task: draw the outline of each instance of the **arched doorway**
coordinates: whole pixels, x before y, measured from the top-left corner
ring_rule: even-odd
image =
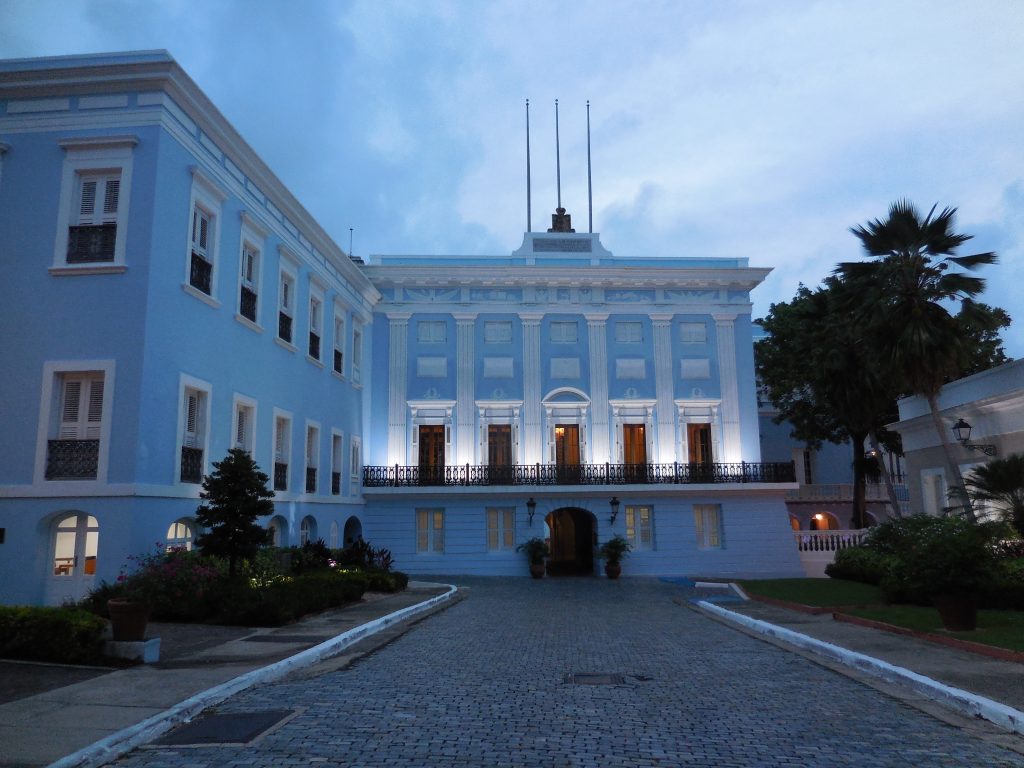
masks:
[[[594,575],[594,550],[597,540],[596,522],[594,517],[588,510],[577,508],[561,508],[553,511],[544,518],[549,531],[549,539],[550,555],[547,568],[550,575]]]
[[[99,528],[97,517],[79,512],[73,512],[60,515],[51,531],[51,549],[52,563],[51,576],[47,589],[46,601],[50,606],[81,600],[94,585],[97,567]]]
[[[355,516],[351,516],[346,521],[343,534],[344,538],[343,545],[348,548],[357,541],[362,540],[362,526],[360,520]]]

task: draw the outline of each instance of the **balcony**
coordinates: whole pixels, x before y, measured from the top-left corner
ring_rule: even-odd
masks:
[[[68,247],[66,260],[68,264],[78,264],[114,261],[117,223],[109,223],[100,225],[93,225],[71,226],[69,230]]]
[[[363,472],[363,487],[539,485],[574,485],[694,484],[749,483],[795,483],[795,466],[791,463],[741,463],[690,464],[681,463],[655,464],[510,465],[506,466],[468,465],[429,467],[407,466],[365,466]]]
[[[47,444],[47,462],[45,476],[46,480],[61,480],[96,479],[99,453],[99,440],[49,440]]]
[[[182,446],[181,453],[181,462],[180,481],[184,483],[191,483],[198,484],[202,482],[203,453],[202,449]]]

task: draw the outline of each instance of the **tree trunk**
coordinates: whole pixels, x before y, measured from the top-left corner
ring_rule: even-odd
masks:
[[[977,521],[969,497],[966,492],[961,472],[953,454],[952,447],[947,436],[948,429],[941,420],[936,393],[927,394],[930,411],[935,428],[943,449],[952,484],[951,492],[956,494],[961,504],[964,516],[973,523]]]
[[[875,432],[871,431],[869,434],[869,440],[881,473],[887,492],[892,510],[893,517],[898,518],[902,517],[901,509],[895,491],[893,483],[882,456],[882,451]]]
[[[866,520],[865,475],[863,462],[865,434],[861,433],[851,435],[851,441],[853,445],[853,467],[854,471],[853,496],[853,506],[852,525],[857,529],[863,529],[867,527]]]

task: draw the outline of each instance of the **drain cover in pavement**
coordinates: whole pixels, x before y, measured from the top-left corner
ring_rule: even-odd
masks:
[[[325,638],[315,635],[298,635],[276,634],[263,634],[242,638],[243,641],[248,642],[281,643],[292,643],[319,642]]]
[[[248,743],[294,714],[294,710],[267,710],[269,711],[217,714],[205,715],[172,731],[163,737],[152,742],[153,745],[172,746],[227,744],[239,745]]]
[[[625,683],[625,679],[623,675],[619,674],[595,673],[575,673],[566,675],[565,682],[569,684],[596,685],[616,685]]]

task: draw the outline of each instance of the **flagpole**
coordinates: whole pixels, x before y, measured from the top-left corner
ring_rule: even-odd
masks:
[[[587,152],[588,164],[587,168],[588,172],[588,203],[589,225],[589,232],[593,234],[593,213],[592,190],[591,155],[590,124],[590,103],[588,99],[587,104]]]
[[[527,208],[527,232],[532,232],[531,209],[531,175],[530,152],[530,132],[529,109],[529,101],[527,98],[526,103],[526,154]]]

